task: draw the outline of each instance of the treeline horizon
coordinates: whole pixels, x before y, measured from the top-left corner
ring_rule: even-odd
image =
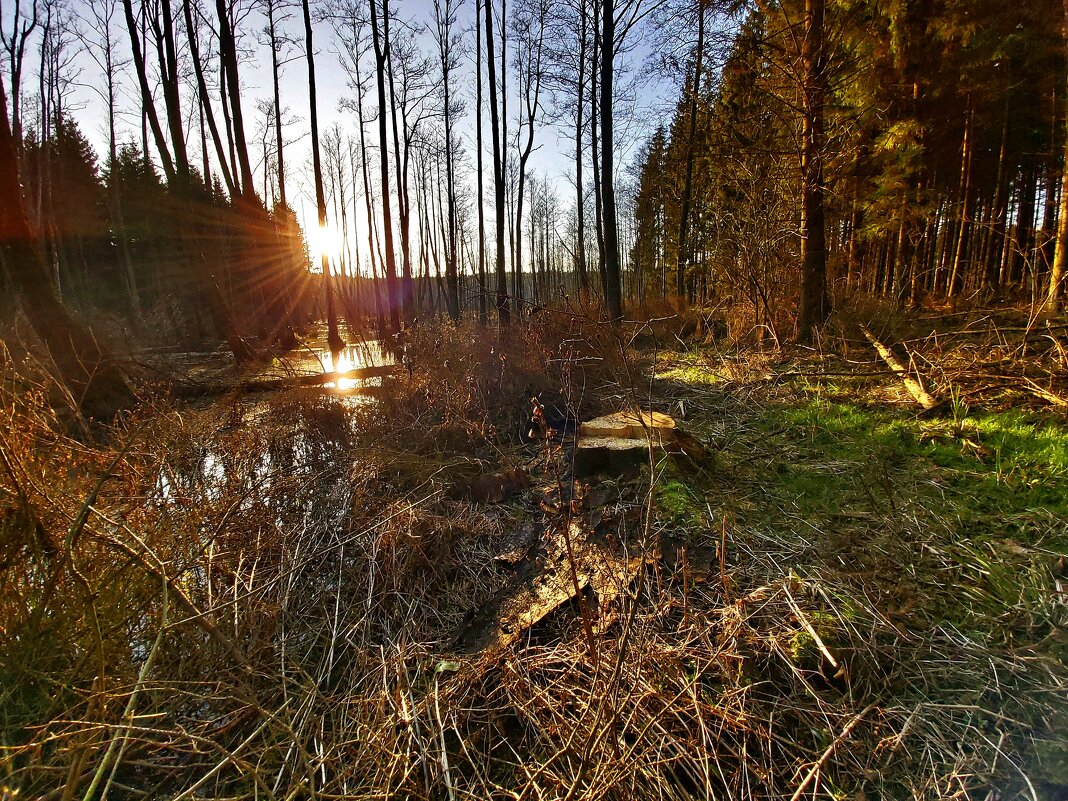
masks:
[[[338,316],[383,335],[420,316],[476,314],[483,325],[569,293],[600,306],[606,319],[621,320],[625,304],[674,297],[701,304],[730,302],[748,311],[756,335],[807,341],[840,298],[859,291],[916,307],[928,301],[1029,296],[1059,306],[1064,260],[1065,37],[1063,9],[1051,0],[1005,7],[993,0],[878,3],[873,0],[576,0],[552,5],[544,0],[434,0],[429,19],[411,19],[383,0],[329,2],[154,0],[21,0],[0,23],[8,122],[22,185],[21,199],[49,285],[69,307],[117,314],[134,329],[169,330],[186,342],[225,339],[240,362],[262,347],[292,347],[295,333],[317,316],[328,321],[332,349],[342,345]],[[638,40],[661,47],[658,63],[683,78],[673,117],[655,131],[630,169],[619,163],[620,96],[631,92]],[[319,226],[340,233],[331,251],[307,248],[323,237],[302,231],[292,207],[291,113],[280,95],[280,75],[300,63],[306,70],[312,170]],[[314,38],[325,23],[351,91],[344,104],[355,129],[319,128],[315,70],[326,57]],[[91,84],[105,105],[107,152],[95,154],[71,109],[72,86]],[[253,105],[242,91],[242,47],[254,35],[271,56],[272,98]],[[530,168],[536,139],[554,129],[573,163],[566,187]],[[124,81],[135,88],[141,141],[119,133]],[[73,75],[74,53],[91,56],[99,75]],[[473,98],[459,81],[473,65]],[[459,127],[474,117],[473,142]]]

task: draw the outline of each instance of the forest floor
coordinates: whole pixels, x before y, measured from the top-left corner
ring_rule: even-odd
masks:
[[[301,389],[181,405],[151,400],[103,445],[66,437],[39,392],[6,389],[0,598],[0,797],[227,798],[819,798],[1068,799],[1068,331],[1011,311],[976,310],[957,316],[867,316],[873,331],[919,373],[944,404],[924,413],[852,322],[839,318],[816,349],[759,352],[689,336],[663,320],[618,332],[556,312],[495,338],[470,327],[418,329],[372,399]],[[631,406],[668,413],[712,451],[703,463],[652,453],[646,468],[570,481],[566,444],[521,441],[533,394],[584,419]],[[472,499],[478,476],[501,476],[503,498]]]

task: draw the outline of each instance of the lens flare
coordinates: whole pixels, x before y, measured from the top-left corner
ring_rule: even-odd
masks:
[[[324,256],[329,257],[336,255],[342,250],[343,238],[341,231],[334,225],[328,223],[321,226],[309,227],[307,234],[309,251],[313,257],[320,258]]]

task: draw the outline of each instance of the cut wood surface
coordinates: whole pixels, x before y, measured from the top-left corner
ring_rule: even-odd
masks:
[[[579,435],[591,437],[609,437],[645,439],[648,432],[660,432],[671,431],[676,428],[676,421],[668,415],[653,411],[622,411],[581,423]]]
[[[584,476],[599,472],[605,472],[620,475],[633,470],[648,462],[650,448],[658,453],[683,454],[700,465],[708,458],[708,449],[694,437],[682,430],[671,416],[656,411],[642,410],[638,411],[624,411],[596,418],[581,424],[575,454],[574,466],[576,476]]]
[[[861,328],[866,337],[886,364],[896,373],[914,399],[926,410],[931,410],[942,404],[939,400],[929,393],[917,379],[912,377],[907,369],[887,346],[880,342],[866,326],[862,325]]]

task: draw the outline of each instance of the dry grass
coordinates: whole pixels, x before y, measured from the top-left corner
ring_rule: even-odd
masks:
[[[499,339],[466,327],[416,330],[407,344],[403,371],[375,403],[296,393],[182,409],[148,404],[104,446],[63,436],[40,396],[21,387],[3,394],[0,553],[0,786],[23,798],[469,798],[558,799],[1054,797],[1065,755],[1066,675],[1059,638],[1066,620],[1063,583],[1051,574],[1046,553],[1063,540],[1065,522],[1035,510],[1014,531],[1048,526],[1049,536],[1028,539],[1007,578],[985,538],[963,540],[951,516],[926,493],[907,501],[907,467],[890,465],[886,498],[875,488],[871,508],[809,509],[766,473],[779,461],[842,478],[858,470],[858,454],[814,452],[767,427],[783,405],[805,400],[772,358],[716,360],[703,350],[671,357],[679,376],[650,383],[633,359],[625,337],[581,317],[550,311]],[[556,480],[544,451],[516,449],[515,437],[531,389],[553,389],[585,413],[637,401],[685,413],[720,449],[720,467],[701,477],[664,463],[637,481],[603,484],[608,535],[647,552],[650,567],[596,611],[598,636],[591,650],[575,605],[564,606],[504,651],[458,657],[452,642],[470,614],[508,584],[509,568],[494,558],[524,523],[555,524],[531,499],[493,507],[474,507],[463,498],[462,484],[477,472],[529,461],[540,483]],[[688,381],[688,369],[723,376],[706,383]],[[868,475],[845,488],[860,494]]]

